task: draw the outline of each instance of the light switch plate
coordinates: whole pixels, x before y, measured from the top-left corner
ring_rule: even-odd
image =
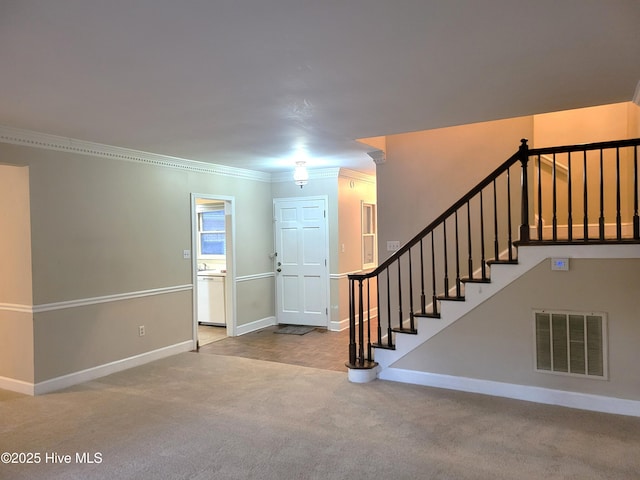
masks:
[[[552,258],[551,261],[551,269],[557,271],[568,271],[569,269],[569,259],[567,258]]]
[[[191,251],[189,250],[183,250],[183,258],[186,259],[190,259],[191,257]]]
[[[387,251],[396,251],[400,249],[400,242],[398,241],[387,241]]]

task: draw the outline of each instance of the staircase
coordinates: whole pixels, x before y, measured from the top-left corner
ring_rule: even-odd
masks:
[[[392,364],[449,326],[550,256],[581,258],[638,257],[640,238],[638,155],[640,138],[583,145],[530,149],[524,139],[517,151],[485,179],[374,270],[366,274],[349,275],[350,318],[349,379],[354,382],[365,382],[377,378],[398,380],[399,376]],[[378,315],[372,319],[372,313],[377,307]]]

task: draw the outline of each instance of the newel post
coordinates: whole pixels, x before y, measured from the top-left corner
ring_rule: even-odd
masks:
[[[522,139],[519,149],[519,159],[522,165],[521,186],[522,195],[521,218],[521,222],[519,236],[519,241],[522,243],[528,243],[530,240],[529,213],[528,172],[527,166],[529,158],[529,148],[527,144],[528,139]]]
[[[354,366],[356,362],[356,335],[355,328],[356,330],[355,317],[355,281],[349,277],[349,347],[349,365]]]

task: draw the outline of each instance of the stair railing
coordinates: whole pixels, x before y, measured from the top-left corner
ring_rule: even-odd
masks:
[[[496,263],[517,263],[516,246],[536,244],[640,243],[640,224],[638,212],[638,154],[640,139],[603,142],[581,145],[530,149],[523,138],[518,151],[370,273],[349,275],[349,361],[345,364],[352,369],[372,368],[377,365],[373,357],[373,348],[394,348],[393,333],[416,334],[415,317],[439,317],[439,302],[464,300],[462,285],[466,282],[489,282],[487,267]],[[487,259],[487,245],[493,243],[492,259]],[[579,211],[583,222],[575,222],[575,214]],[[519,186],[512,172],[519,169]],[[372,333],[372,316],[378,317]],[[467,255],[466,262],[461,260],[461,255]],[[578,176],[582,185],[576,187]],[[597,223],[590,222],[596,216]]]

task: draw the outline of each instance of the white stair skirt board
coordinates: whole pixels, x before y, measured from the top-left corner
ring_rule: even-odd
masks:
[[[419,385],[515,399],[520,400],[612,414],[640,417],[640,401],[551,389],[546,388],[453,376],[393,368],[388,368],[379,373],[379,379]]]
[[[441,319],[419,317],[415,318],[418,335],[396,334],[396,350],[375,349],[375,361],[379,364],[376,370],[378,379],[472,392],[601,412],[627,415],[640,417],[640,401],[548,389],[525,385],[519,385],[400,369],[391,367],[397,361],[494,295],[531,269],[542,262],[551,258],[613,259],[620,258],[640,258],[640,245],[565,245],[543,246],[521,246],[518,250],[518,264],[511,265],[495,264],[491,266],[491,283],[465,283],[465,302],[442,301],[440,305]]]
[[[465,283],[465,301],[440,301],[440,318],[432,318],[418,317],[414,319],[418,335],[396,334],[396,350],[376,349],[374,356],[382,371],[400,359],[497,293],[540,263],[550,258],[592,258],[596,259],[609,258],[640,258],[640,245],[636,244],[629,245],[565,245],[543,246],[521,246],[518,250],[518,264],[492,264],[490,273],[491,283]]]

